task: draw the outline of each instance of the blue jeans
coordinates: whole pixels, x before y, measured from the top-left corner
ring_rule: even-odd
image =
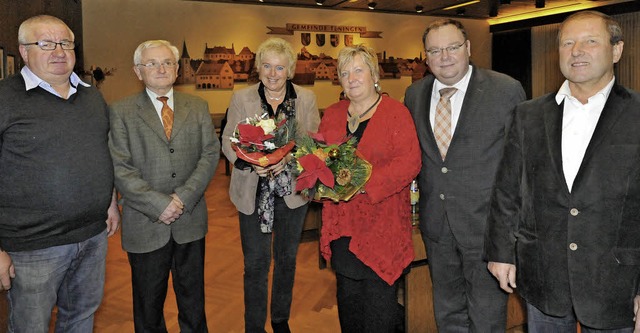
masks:
[[[531,304],[527,303],[528,333],[573,333],[577,332],[577,322],[574,312],[564,317],[557,317],[546,315]],[[634,328],[633,327],[617,329],[597,329],[581,326],[581,333],[632,333]]]
[[[268,290],[268,276],[271,263],[271,254],[273,245],[274,269],[272,284],[271,311],[271,322],[276,323],[287,322],[289,318],[296,265],[296,258],[305,217],[308,205],[293,209],[287,207],[283,198],[275,197],[273,232],[269,234],[262,233],[256,210],[252,215],[239,214],[241,240],[244,259],[244,274],[245,332],[250,333],[263,332],[267,314]]]
[[[8,252],[14,264],[16,276],[12,281],[11,288],[8,292],[9,314],[8,330],[12,333],[48,333],[53,308],[56,304],[58,308],[55,332],[74,333],[83,333],[92,332],[94,315],[101,302],[103,294],[107,245],[106,230],[82,242],[29,251]]]

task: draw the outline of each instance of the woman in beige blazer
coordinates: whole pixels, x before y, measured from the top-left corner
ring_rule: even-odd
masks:
[[[234,166],[231,176],[230,197],[239,212],[241,240],[244,257],[244,278],[245,332],[264,332],[267,312],[268,275],[271,262],[272,246],[274,257],[274,267],[271,304],[271,323],[274,333],[289,332],[288,322],[291,304],[297,252],[308,204],[308,200],[295,193],[295,179],[291,172],[296,166],[290,155],[286,155],[280,162],[265,168],[250,164],[238,158],[231,146],[230,139],[238,123],[247,118],[266,114],[272,118],[284,116],[297,122],[298,135],[311,131],[316,133],[320,120],[315,95],[310,91],[293,84],[290,80],[295,75],[296,55],[289,44],[281,38],[270,38],[261,44],[257,51],[255,63],[261,82],[233,93],[228,111],[228,121],[223,133],[223,153]]]

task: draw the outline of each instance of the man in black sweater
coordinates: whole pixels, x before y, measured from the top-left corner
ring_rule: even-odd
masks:
[[[107,235],[112,235],[118,229],[120,217],[113,193],[113,169],[107,143],[109,126],[107,106],[98,91],[85,83],[72,71],[75,64],[74,34],[65,23],[54,17],[42,15],[30,18],[21,24],[18,37],[20,53],[26,65],[19,74],[0,81],[0,196],[0,286],[8,291],[9,307],[9,332],[47,332],[50,325],[51,311],[57,304],[56,332],[93,332],[93,316],[102,299],[107,245]]]

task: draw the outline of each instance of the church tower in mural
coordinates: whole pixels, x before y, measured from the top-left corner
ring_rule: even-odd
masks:
[[[195,83],[195,71],[192,65],[192,61],[187,49],[186,42],[187,41],[183,41],[183,47],[182,54],[179,60],[179,65],[178,76],[176,80],[176,84],[186,84]]]

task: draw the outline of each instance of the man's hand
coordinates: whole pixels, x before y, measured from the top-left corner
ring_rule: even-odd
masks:
[[[118,229],[119,229],[121,217],[120,216],[120,212],[117,204],[116,193],[114,189],[111,203],[108,209],[108,216],[106,221],[108,235],[109,237],[115,234]]]
[[[509,293],[513,293],[513,288],[516,288],[516,266],[512,264],[493,262],[488,262],[488,268],[491,273],[499,282],[501,289]]]
[[[184,204],[177,194],[175,193],[174,193],[170,195],[177,204],[179,204],[180,208],[183,209],[184,209]]]
[[[161,215],[159,216],[159,220],[164,223],[168,225],[176,221],[180,216],[183,212],[184,205],[177,195],[172,193],[172,200]]]
[[[640,333],[640,320],[637,318],[639,317],[638,314],[640,307],[640,294],[639,296],[635,296],[634,301],[634,319],[635,323],[634,330],[633,332],[636,333]]]
[[[10,257],[8,253],[0,250],[0,287],[4,290],[9,290],[11,287],[11,278],[15,278],[15,271],[14,266]]]

